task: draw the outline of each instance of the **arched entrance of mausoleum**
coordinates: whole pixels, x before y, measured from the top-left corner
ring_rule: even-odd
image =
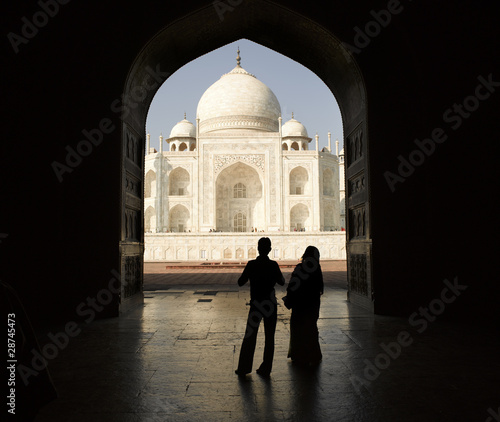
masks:
[[[244,232],[249,231],[253,227],[265,227],[265,206],[263,192],[263,185],[258,173],[254,168],[241,162],[238,162],[222,170],[218,176],[216,182],[216,196],[215,200],[216,218],[216,230],[226,232]]]

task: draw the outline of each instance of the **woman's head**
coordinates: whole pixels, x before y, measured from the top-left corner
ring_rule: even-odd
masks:
[[[312,273],[319,269],[319,261],[320,255],[319,251],[316,247],[312,246],[308,246],[305,251],[302,257],[302,268],[308,273]]]
[[[302,257],[302,261],[303,261],[308,258],[312,258],[319,262],[320,256],[320,254],[319,249],[313,246],[308,246],[305,251]]]

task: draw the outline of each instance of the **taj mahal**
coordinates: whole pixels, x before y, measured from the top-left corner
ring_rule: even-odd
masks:
[[[304,125],[293,117],[283,124],[280,103],[271,89],[242,67],[238,49],[237,66],[222,76],[205,91],[198,103],[195,124],[185,118],[173,127],[168,138],[160,137],[159,151],[150,147],[150,134],[147,135],[144,194],[145,261],[164,261],[247,260],[257,257],[257,240],[264,235],[271,238],[273,251],[269,254],[272,259],[299,259],[307,245],[317,246],[323,259],[345,259],[344,168],[343,151],[336,140],[336,151],[332,153],[330,132],[328,136],[328,146],[319,151],[318,134],[313,142]]]

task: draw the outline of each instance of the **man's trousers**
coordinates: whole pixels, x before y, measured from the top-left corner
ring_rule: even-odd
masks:
[[[243,373],[250,373],[252,370],[253,360],[256,344],[258,330],[262,319],[264,320],[265,342],[263,361],[258,371],[268,375],[271,371],[274,353],[274,342],[277,320],[277,304],[273,301],[268,299],[263,301],[258,301],[252,300],[248,316],[245,334],[240,353],[238,368],[238,372]]]

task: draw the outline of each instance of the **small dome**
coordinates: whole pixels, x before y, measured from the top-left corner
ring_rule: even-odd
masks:
[[[184,137],[190,137],[195,138],[196,136],[196,129],[193,123],[189,122],[185,117],[184,119],[176,124],[172,129],[169,138]]]
[[[344,154],[344,148],[342,148],[339,153],[339,155],[343,156]]]
[[[285,123],[282,127],[282,137],[295,136],[304,137],[308,138],[309,137],[306,129],[304,125],[299,122],[292,117],[292,119],[291,119]]]

